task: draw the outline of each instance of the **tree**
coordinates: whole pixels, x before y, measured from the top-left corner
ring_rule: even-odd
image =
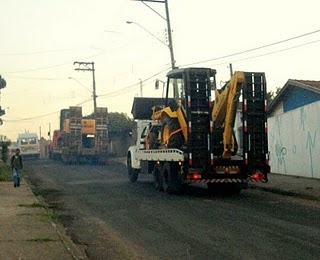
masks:
[[[109,137],[111,138],[124,136],[128,136],[128,134],[132,129],[134,125],[134,121],[127,116],[127,114],[123,113],[115,112],[113,112],[108,114],[108,121]]]
[[[7,162],[9,157],[9,151],[8,147],[10,146],[11,142],[9,141],[0,141],[1,153],[1,159],[3,162]]]
[[[109,137],[112,138],[116,137],[127,136],[128,134],[132,129],[134,125],[134,121],[129,118],[125,113],[114,112],[110,112],[109,114],[108,112],[108,127]],[[83,117],[87,119],[91,119],[95,118],[95,114],[91,113],[90,115],[89,115]]]
[[[5,78],[4,80],[0,74],[0,89],[5,88],[6,87],[6,83]]]
[[[281,90],[281,89],[282,88],[278,87],[277,86],[276,91],[271,91],[267,92],[267,102],[269,105],[279,93]]]

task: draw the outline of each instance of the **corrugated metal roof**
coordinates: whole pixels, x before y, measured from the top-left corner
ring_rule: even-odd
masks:
[[[312,80],[303,80],[289,79],[288,82],[289,82],[293,85],[295,85],[295,82],[298,87],[304,87],[312,91],[319,92],[320,94],[320,81]]]

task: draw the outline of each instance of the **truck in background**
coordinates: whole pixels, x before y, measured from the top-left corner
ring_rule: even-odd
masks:
[[[26,133],[28,132],[24,133],[18,134],[16,145],[17,146],[15,147],[20,149],[20,153],[24,160],[25,159],[39,159],[40,157],[40,145],[38,137],[39,136],[35,133]]]
[[[259,182],[267,182],[267,176],[270,171],[267,136],[266,97],[266,82],[264,73],[256,72],[236,72],[226,84],[220,89],[216,89],[215,70],[208,68],[184,68],[171,70],[167,75],[166,95],[165,99],[149,98],[135,98],[132,110],[133,117],[138,120],[136,144],[128,148],[127,159],[128,174],[131,182],[137,181],[139,173],[153,173],[156,189],[165,191],[169,193],[182,193],[188,184],[198,183],[207,184],[208,189],[237,193],[246,188],[249,181]],[[240,140],[236,140],[234,128],[235,117],[241,95],[242,129],[240,135]],[[215,100],[211,100],[211,91],[215,89]],[[242,150],[238,149],[238,142],[241,142]]]
[[[49,146],[49,158],[62,161],[67,164],[73,164],[83,162],[87,162],[101,164],[106,164],[108,156],[108,115],[107,108],[97,107],[95,115],[91,118],[82,117],[82,107],[70,106],[69,109],[62,109],[60,112],[60,129],[54,130],[52,140]]]

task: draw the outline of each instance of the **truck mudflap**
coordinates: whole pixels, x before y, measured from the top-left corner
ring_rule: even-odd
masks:
[[[185,179],[183,182],[186,184],[199,183],[199,184],[218,183],[239,183],[258,182],[267,183],[269,179],[265,178],[257,178],[250,176],[246,178],[224,178],[206,179]]]

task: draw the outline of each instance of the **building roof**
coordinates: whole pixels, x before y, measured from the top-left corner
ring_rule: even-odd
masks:
[[[307,80],[303,80],[289,79],[277,95],[270,103],[268,107],[268,112],[270,113],[283,98],[284,97],[294,88],[299,88],[307,90],[315,93],[320,94],[320,81]]]

